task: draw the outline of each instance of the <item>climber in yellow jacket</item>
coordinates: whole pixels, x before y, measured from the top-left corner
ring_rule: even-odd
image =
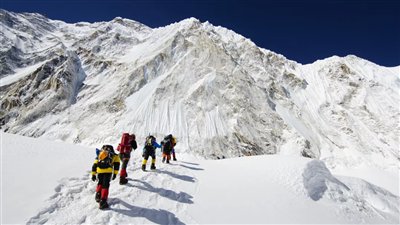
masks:
[[[100,150],[96,149],[97,156],[92,167],[92,180],[95,181],[98,179],[98,183],[96,189],[96,193],[95,198],[96,202],[99,202],[99,208],[102,209],[108,208],[109,206],[107,202],[109,190],[110,183],[111,179],[114,180],[117,176],[120,165],[120,159],[118,155],[114,151],[113,146],[109,145],[104,145]],[[97,173],[97,178],[96,176]]]

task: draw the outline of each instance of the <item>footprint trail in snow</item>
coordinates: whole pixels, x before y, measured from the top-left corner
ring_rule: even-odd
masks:
[[[145,172],[141,171],[139,162],[135,161],[134,166],[130,165],[128,169],[128,176],[129,182],[125,185],[119,185],[118,178],[110,182],[110,192],[108,201],[110,205],[110,209],[104,210],[98,209],[98,204],[94,199],[96,183],[90,180],[89,171],[83,176],[79,178],[65,178],[61,180],[59,185],[55,189],[55,193],[47,201],[47,206],[42,209],[39,213],[31,218],[27,223],[35,223],[42,224],[46,223],[69,224],[92,224],[105,223],[118,224],[127,223],[142,224],[146,223],[169,224],[177,224],[196,223],[185,211],[189,204],[193,204],[193,197],[197,189],[197,181],[192,173],[202,170],[197,163],[174,161],[169,164],[158,163],[157,170]]]

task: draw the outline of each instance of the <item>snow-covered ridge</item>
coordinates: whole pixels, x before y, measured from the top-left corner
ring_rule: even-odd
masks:
[[[221,158],[265,154],[287,154],[323,159],[329,168],[344,166],[356,167],[371,166],[397,170],[400,156],[398,151],[400,130],[398,120],[400,113],[397,105],[400,99],[398,91],[400,86],[399,67],[386,68],[355,56],[333,57],[303,66],[271,51],[257,47],[252,41],[230,30],[191,18],[163,27],[152,29],[138,22],[117,17],[109,22],[67,24],[61,21],[53,21],[32,13],[28,16],[36,18],[24,23],[26,15],[13,13],[2,10],[0,14],[0,27],[6,44],[1,46],[0,90],[1,102],[0,118],[2,131],[30,136],[93,145],[105,143],[118,144],[121,132],[134,132],[140,141],[150,133],[160,138],[169,133],[177,135],[181,152],[189,152],[209,158]],[[41,66],[32,71],[27,69],[42,63],[47,66]],[[42,29],[40,34],[35,33],[36,28]]]

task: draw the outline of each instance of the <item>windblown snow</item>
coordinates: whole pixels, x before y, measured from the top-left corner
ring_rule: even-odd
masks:
[[[9,223],[257,223],[399,223],[399,200],[400,66],[387,68],[352,55],[342,57],[334,56],[305,65],[290,60],[281,55],[257,46],[250,40],[230,30],[191,18],[164,27],[152,28],[138,22],[118,17],[108,22],[70,24],[50,19],[36,13],[15,13],[0,9],[0,125],[2,140],[2,222]],[[170,133],[177,137],[180,160],[172,165],[159,164],[159,171],[154,173],[138,172],[140,153],[136,152],[130,167],[130,183],[125,188],[111,182],[112,210],[99,214],[93,199],[94,185],[89,179],[88,173],[95,148],[107,144],[117,145],[123,132],[135,133],[140,145],[150,133],[159,139]],[[29,198],[29,191],[24,192],[22,187],[33,187],[32,191],[42,191],[22,204],[27,206],[21,211],[21,199]],[[25,179],[14,179],[20,173],[25,175]],[[41,138],[37,140],[27,139],[20,136]],[[23,172],[13,169],[20,166]],[[13,190],[18,190],[14,197]]]

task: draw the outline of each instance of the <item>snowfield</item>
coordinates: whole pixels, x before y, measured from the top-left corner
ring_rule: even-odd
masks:
[[[158,158],[156,171],[144,172],[140,170],[142,144],[139,139],[139,148],[133,153],[128,170],[129,183],[124,186],[119,185],[117,180],[111,182],[109,200],[111,209],[100,211],[94,199],[95,183],[91,181],[89,173],[95,156],[95,147],[87,147],[24,137],[1,132],[1,224],[39,223],[58,224],[144,224],[152,223],[161,224],[247,224],[251,223],[264,224],[270,223],[361,224],[399,224],[399,172],[380,171],[376,168],[374,173],[365,173],[361,170],[354,169],[346,176],[346,171],[342,170],[339,175],[329,170],[323,161],[294,156],[280,155],[269,155],[216,160],[204,160],[183,152],[177,144],[177,160],[169,164],[162,164]]]

